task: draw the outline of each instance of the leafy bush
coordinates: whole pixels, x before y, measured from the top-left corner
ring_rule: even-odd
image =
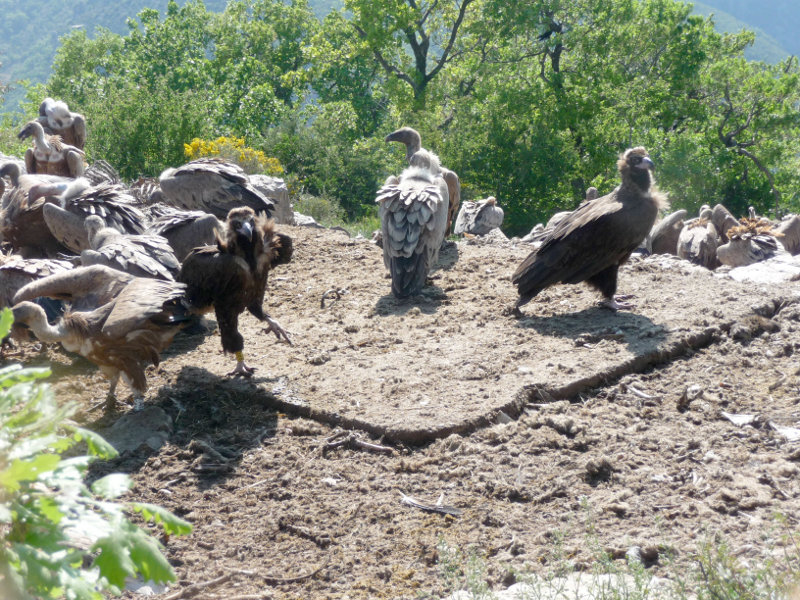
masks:
[[[214,140],[204,140],[196,137],[188,144],[184,144],[184,152],[188,160],[192,160],[203,157],[220,157],[239,165],[247,174],[257,174],[261,173],[275,177],[283,177],[284,169],[277,158],[269,157],[262,151],[246,146],[243,138],[222,136]]]
[[[124,474],[112,474],[95,481],[89,490],[83,479],[92,460],[113,458],[117,452],[98,434],[80,427],[70,420],[76,406],[56,402],[48,385],[36,382],[50,374],[49,369],[35,369],[12,365],[0,369],[0,597],[7,599],[49,598],[64,597],[79,600],[102,600],[102,591],[119,592],[127,577],[141,576],[156,582],[174,581],[173,570],[161,553],[159,542],[127,518],[126,511],[137,511],[145,520],[159,522],[167,534],[186,534],[192,529],[190,525],[160,507],[142,503],[120,503],[112,500],[130,489],[132,481]],[[7,309],[0,314],[0,339],[8,333],[13,318]],[[89,455],[79,455],[75,446],[83,441]]]

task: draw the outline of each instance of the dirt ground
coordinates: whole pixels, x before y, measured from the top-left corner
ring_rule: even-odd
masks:
[[[552,287],[526,306],[521,320],[507,314],[517,295],[509,277],[530,246],[459,241],[443,251],[440,270],[422,296],[401,303],[391,297],[379,248],[336,231],[288,227],[296,246],[295,260],[272,275],[265,309],[293,334],[294,345],[279,343],[249,315],[242,321],[246,359],[259,368],[253,380],[230,380],[233,358],[222,354],[216,333],[180,334],[150,377],[144,417],[136,417],[121,401],[118,413],[87,412],[106,392],[107,383],[91,364],[50,347],[45,353],[25,352],[27,364],[54,363],[53,386],[59,397],[80,402],[87,424],[105,431],[123,415],[128,434],[136,419],[154,418],[149,439],[95,470],[130,472],[136,483],[132,498],[165,506],[195,525],[192,535],[164,540],[179,581],[158,599],[180,591],[195,598],[440,598],[454,590],[451,576],[476,555],[491,589],[504,589],[525,574],[552,570],[556,554],[578,569],[587,568],[603,549],[623,564],[626,550],[638,545],[651,572],[668,577],[687,573],[699,544],[708,534],[722,534],[738,558],[758,560],[781,547],[783,532],[797,530],[800,501],[800,393],[800,299],[796,282],[770,288],[733,281],[668,257],[635,258],[620,271],[620,293],[633,293],[635,310],[615,314],[597,307],[598,294],[583,286]],[[455,509],[444,515],[404,504],[403,496]],[[190,585],[224,579],[193,594]],[[751,415],[749,424],[736,424],[734,415]],[[778,526],[773,515],[784,515],[787,524]]]

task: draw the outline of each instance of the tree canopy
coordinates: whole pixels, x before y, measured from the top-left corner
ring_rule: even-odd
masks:
[[[558,210],[573,208],[592,184],[606,194],[616,183],[615,160],[626,147],[645,144],[657,164],[656,178],[675,206],[696,209],[702,204],[724,203],[736,214],[753,205],[760,212],[798,210],[796,157],[792,142],[800,127],[798,63],[791,58],[776,66],[745,60],[743,52],[754,41],[751,33],[717,34],[710,19],[693,15],[689,6],[675,0],[538,0],[510,3],[499,0],[347,0],[320,22],[305,0],[232,0],[223,13],[209,12],[200,0],[192,0],[182,7],[171,1],[163,14],[149,8],[130,21],[126,36],[99,29],[92,37],[79,29],[62,38],[46,88],[30,90],[34,104],[43,93],[61,98],[88,117],[88,157],[108,159],[127,178],[153,174],[183,161],[183,145],[194,138],[244,137],[249,145],[278,158],[307,193],[335,198],[352,218],[371,210],[380,182],[403,167],[403,152],[381,140],[388,132],[405,125],[419,129],[425,146],[440,154],[443,164],[459,173],[466,199],[494,194],[506,211],[506,232],[523,233]]]

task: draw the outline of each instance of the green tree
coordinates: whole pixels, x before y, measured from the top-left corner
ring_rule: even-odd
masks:
[[[144,520],[159,522],[167,534],[186,534],[192,526],[160,507],[137,502],[123,503],[114,500],[131,488],[130,478],[121,474],[112,474],[95,481],[89,489],[83,480],[92,460],[113,458],[117,452],[96,433],[80,427],[70,419],[76,406],[56,402],[48,386],[36,381],[50,374],[48,369],[24,369],[17,364],[0,369],[0,597],[15,600],[62,597],[80,600],[102,600],[104,591],[120,591],[127,577],[140,576],[158,582],[174,581],[173,570],[161,553],[161,545],[144,530],[132,523],[127,516],[130,512],[140,513]],[[0,338],[7,336],[12,320],[11,311],[6,309],[0,313]],[[79,443],[85,443],[89,455],[76,452]]]

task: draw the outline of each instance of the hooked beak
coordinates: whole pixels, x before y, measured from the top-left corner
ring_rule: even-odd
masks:
[[[251,222],[245,221],[236,229],[237,233],[246,237],[250,241],[252,241],[253,230],[253,226]]]
[[[25,126],[17,135],[17,136],[19,140],[23,140],[30,136],[31,134],[31,130],[30,126]]]
[[[643,157],[641,161],[641,162],[636,165],[639,168],[651,170],[653,170],[654,166],[654,164],[652,160],[648,157]]]

